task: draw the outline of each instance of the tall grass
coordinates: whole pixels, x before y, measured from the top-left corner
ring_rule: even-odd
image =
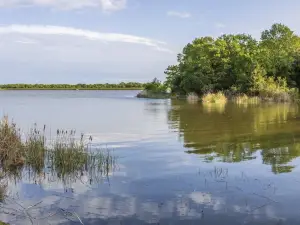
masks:
[[[34,177],[43,175],[45,170],[49,170],[50,169],[53,175],[65,183],[65,180],[76,179],[85,174],[92,180],[100,176],[107,176],[114,168],[115,158],[109,150],[98,150],[91,147],[92,137],[89,137],[88,141],[84,139],[83,133],[80,138],[76,138],[75,131],[57,130],[57,134],[55,140],[46,140],[46,125],[41,130],[35,125],[25,137],[25,140],[22,140],[20,131],[13,122],[9,122],[7,117],[4,117],[0,124],[0,171],[3,171],[4,177],[9,177],[15,174],[21,179],[20,175],[22,170],[25,169],[29,171]],[[0,202],[1,200],[1,193],[4,192],[4,185],[2,189],[1,182],[0,183]],[[0,176],[0,182],[2,179]]]
[[[199,100],[199,96],[195,93],[191,92],[193,93],[189,93],[187,96],[187,101],[190,103],[197,103]]]
[[[254,104],[252,105],[258,104],[262,101],[261,100],[258,96],[248,96],[245,94],[240,94],[242,95],[238,95],[234,97],[233,98],[233,102],[235,102],[237,104],[243,105]]]
[[[5,116],[0,122],[0,162],[2,167],[21,166],[24,164],[24,145],[22,142],[20,132],[21,131],[16,128],[16,124],[12,122],[11,123],[8,121],[8,117]]]
[[[38,129],[36,124],[35,124],[33,129],[31,129],[29,134],[26,139],[24,147],[25,151],[24,150],[25,156],[25,161],[26,165],[31,167],[35,172],[39,174],[42,173],[44,163],[44,159],[46,151],[46,141],[45,134],[46,128],[45,124],[42,132]]]
[[[225,104],[227,102],[227,98],[223,92],[219,92],[215,93],[209,93],[202,96],[202,102],[205,103],[216,103]]]

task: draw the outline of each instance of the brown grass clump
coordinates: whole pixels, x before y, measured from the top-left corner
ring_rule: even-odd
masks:
[[[1,120],[0,125],[0,162],[3,167],[16,167],[21,166],[23,165],[25,161],[24,156],[24,147],[21,138],[20,132],[21,131],[16,128],[16,124],[12,122],[10,123],[7,116],[6,116]]]

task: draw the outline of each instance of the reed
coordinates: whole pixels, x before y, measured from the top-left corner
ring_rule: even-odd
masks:
[[[105,175],[106,177],[114,168],[115,162],[115,158],[110,150],[104,149],[95,149],[92,145],[92,137],[85,138],[83,133],[77,139],[75,130],[58,130],[55,138],[52,140],[46,140],[46,126],[39,130],[36,124],[25,137],[25,140],[21,138],[21,130],[17,128],[15,123],[9,121],[7,117],[4,117],[0,124],[0,171],[4,178],[0,177],[0,181],[7,178],[21,179],[24,169],[30,172],[32,177],[43,176],[45,170],[50,169],[53,175],[65,183],[67,180],[78,179],[85,174],[89,178],[91,182]],[[5,191],[4,186],[0,184],[0,201],[1,195]]]
[[[12,122],[9,122],[8,118],[6,115],[0,122],[0,162],[2,167],[15,167],[22,166],[24,163],[24,144],[23,144],[21,139],[20,130],[16,128],[16,124]]]
[[[209,93],[202,96],[202,102],[205,103],[210,103],[225,104],[227,102],[227,98],[223,92],[219,92],[215,93]]]

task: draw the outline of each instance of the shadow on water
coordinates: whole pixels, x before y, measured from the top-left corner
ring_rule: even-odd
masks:
[[[291,172],[294,166],[289,164],[294,159],[300,156],[300,121],[297,117],[299,113],[299,109],[298,105],[292,104],[249,105],[242,105],[226,104],[221,107],[208,105],[182,105],[182,103],[177,101],[172,102],[176,110],[169,111],[169,120],[172,127],[180,130],[180,135],[187,149],[187,153],[200,155],[206,162],[213,162],[217,161],[221,162],[234,163],[256,159],[258,151],[262,158],[262,162],[272,166],[273,173],[282,173]]]

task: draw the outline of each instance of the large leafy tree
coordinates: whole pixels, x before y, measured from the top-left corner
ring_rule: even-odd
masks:
[[[262,32],[260,46],[262,54],[261,55],[261,64],[263,64],[268,76],[285,77],[292,86],[293,80],[292,78],[293,74],[293,66],[295,59],[295,54],[300,46],[299,37],[295,35],[293,31],[285,25],[281,24],[274,24],[270,29]]]
[[[177,65],[173,65],[168,67],[165,72],[167,76],[167,84],[174,92],[186,94],[190,92],[194,92],[201,95],[207,92],[213,92],[221,90],[234,90],[239,92],[246,93],[253,88],[253,75],[258,68],[265,72],[263,76],[272,76],[275,80],[283,77],[287,80],[289,87],[300,87],[300,39],[293,31],[283,24],[274,24],[270,29],[262,32],[261,41],[256,41],[252,36],[245,34],[229,35],[223,35],[217,38],[207,37],[203,37],[197,38],[183,48],[182,53],[178,55]]]
[[[210,91],[214,91],[228,89],[235,85],[238,89],[245,90],[249,84],[249,77],[257,60],[258,46],[257,42],[251,36],[243,34],[237,35],[224,35],[216,39],[209,37],[198,38],[184,47],[183,52],[178,57],[178,65],[173,66],[169,66],[165,72],[167,75],[167,82],[176,92],[179,88],[183,93],[194,92],[201,94]]]

